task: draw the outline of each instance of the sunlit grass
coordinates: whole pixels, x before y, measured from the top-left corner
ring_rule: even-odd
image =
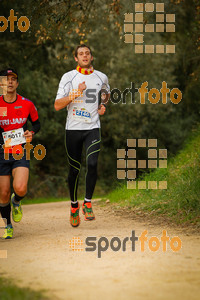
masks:
[[[117,202],[121,205],[128,205],[134,207],[138,207],[142,210],[147,211],[152,211],[156,214],[164,214],[173,219],[178,223],[187,222],[187,221],[195,223],[199,222],[200,210],[200,128],[193,134],[193,138],[190,139],[184,149],[174,158],[168,160],[168,165],[167,169],[158,169],[144,176],[141,180],[150,181],[167,181],[168,190],[128,190],[125,184],[120,184],[119,187],[108,195],[111,202]]]

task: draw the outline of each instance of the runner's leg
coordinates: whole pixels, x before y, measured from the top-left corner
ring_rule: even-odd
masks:
[[[6,176],[0,176],[0,211],[1,217],[5,220],[6,218],[7,225],[11,225],[11,219],[10,217],[11,213],[10,196],[10,177],[12,177],[8,175]]]
[[[85,138],[86,158],[86,170],[87,168],[86,177],[86,191],[84,204],[86,202],[91,202],[91,201],[96,183],[97,177],[97,167],[98,157],[100,149],[100,144],[101,138],[100,133],[100,129],[96,128],[88,131],[87,134]]]
[[[29,168],[25,167],[17,167],[12,170],[13,180],[13,185],[15,196],[14,200],[13,201],[14,204],[18,205],[21,199],[22,200],[24,198],[27,192],[27,188],[29,176]]]
[[[82,130],[66,130],[66,150],[68,158],[69,163],[69,167],[68,182],[70,194],[71,202],[72,207],[76,208],[78,207],[77,196],[78,182],[79,174],[81,166],[81,156],[83,144]]]
[[[13,178],[13,186],[14,192],[11,197],[12,215],[13,220],[16,222],[20,222],[22,218],[23,213],[22,212],[21,200],[24,198],[27,192],[27,187],[29,175],[29,169],[30,168],[21,166],[20,168],[19,166],[14,168],[13,168],[12,172]],[[23,162],[24,161],[20,162],[23,163]]]

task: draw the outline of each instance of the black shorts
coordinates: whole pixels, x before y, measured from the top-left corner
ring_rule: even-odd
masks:
[[[20,167],[24,167],[29,168],[30,166],[30,160],[26,160],[26,154],[24,150],[24,156],[19,160],[17,160],[13,157],[11,153],[9,155],[9,160],[5,160],[4,156],[4,152],[0,152],[0,176],[12,175],[12,170],[15,168]]]

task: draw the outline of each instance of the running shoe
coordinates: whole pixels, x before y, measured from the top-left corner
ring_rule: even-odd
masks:
[[[22,213],[21,202],[20,200],[19,205],[17,205],[13,203],[15,195],[14,196],[14,192],[11,197],[12,214],[12,219],[13,217],[14,222],[20,222],[22,218]]]
[[[79,206],[76,208],[71,207],[70,223],[72,226],[72,227],[76,227],[79,226],[80,222],[79,211]]]
[[[82,211],[85,216],[85,220],[94,220],[95,218],[95,216],[93,212],[91,202],[87,202],[89,203],[83,203],[82,210]]]
[[[5,231],[3,236],[1,237],[4,239],[11,239],[13,236],[13,229],[12,225],[8,225],[5,227]]]

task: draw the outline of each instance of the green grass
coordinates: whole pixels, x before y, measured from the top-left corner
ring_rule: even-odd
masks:
[[[70,201],[70,199],[66,197],[67,198],[61,198],[51,197],[47,198],[49,197],[44,197],[29,199],[27,194],[26,198],[23,199],[22,202],[23,205],[30,204],[35,204],[46,203],[55,202]],[[96,194],[94,194],[93,199],[97,199],[102,198],[102,195]],[[79,200],[83,200],[84,199],[84,195],[79,195]]]
[[[160,214],[165,215],[177,223],[182,223],[187,222],[195,224],[199,224],[200,208],[200,126],[192,135],[192,136],[187,142],[183,150],[173,158],[168,160],[168,165],[167,169],[157,169],[155,171],[145,175],[141,180],[150,181],[167,181],[168,186],[167,190],[128,190],[125,184],[120,184],[119,187],[108,195],[111,202],[117,202],[121,205],[136,207],[141,210],[155,214]]]
[[[20,288],[15,286],[10,280],[2,278],[0,278],[0,299],[3,300],[45,300],[49,299],[43,295],[42,292],[40,292],[32,291],[31,289],[27,288]]]

